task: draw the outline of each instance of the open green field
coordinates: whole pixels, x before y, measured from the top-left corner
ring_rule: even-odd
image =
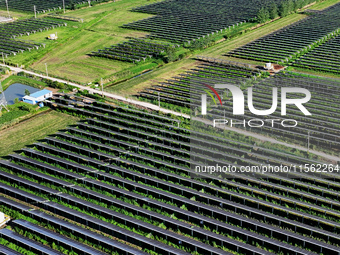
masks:
[[[115,93],[124,96],[128,96],[135,95],[139,92],[160,82],[164,82],[167,79],[169,79],[174,76],[181,73],[194,67],[198,63],[194,59],[188,58],[183,60],[167,64],[150,72],[135,78],[106,88],[105,90],[109,92]]]
[[[72,116],[58,112],[54,111],[50,111],[50,112],[35,116],[12,127],[0,131],[0,156],[4,156],[9,154],[16,150],[17,150],[36,141],[56,132],[59,130],[64,128],[69,125],[76,123],[78,119]]]
[[[14,18],[15,19],[22,19],[27,18],[31,16],[32,16],[32,14],[19,12],[10,10],[10,16]],[[8,17],[8,15],[7,10],[0,9],[0,16]]]
[[[51,75],[76,81],[80,83],[86,83],[91,82],[102,77],[106,77],[124,69],[134,66],[133,64],[101,58],[91,57],[86,55],[94,51],[125,41],[127,37],[131,36],[136,37],[142,37],[147,33],[120,28],[121,25],[144,18],[151,16],[146,14],[130,12],[131,8],[151,2],[147,0],[126,0],[97,5],[90,8],[85,8],[67,12],[66,16],[78,17],[84,19],[84,23],[71,22],[67,21],[68,26],[19,38],[47,44],[46,47],[33,52],[27,52],[9,57],[8,60],[14,64],[24,65],[40,72],[45,72],[45,62],[48,67],[48,71]],[[58,41],[50,41],[45,38],[52,33],[57,33],[58,37]]]

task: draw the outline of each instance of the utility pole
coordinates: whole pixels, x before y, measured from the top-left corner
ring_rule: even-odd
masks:
[[[158,100],[159,110],[160,112],[160,92],[158,92]]]
[[[6,5],[8,16],[9,19],[10,17],[8,5],[8,0],[4,0],[6,1]]]
[[[48,74],[47,63],[45,63],[46,71],[46,75],[48,78]]]
[[[2,54],[3,64],[5,65],[4,55],[3,51]]]
[[[89,7],[91,7],[91,2],[92,1],[88,0]]]
[[[102,97],[104,97],[103,91],[104,93],[103,88],[103,79],[101,77],[101,85],[102,93]]]
[[[0,114],[2,110],[4,107],[7,111],[8,113],[9,111],[9,109],[7,107],[7,101],[5,97],[5,95],[3,91],[1,81],[0,82]]]
[[[34,5],[34,10],[35,18],[37,18],[36,11],[36,5]]]
[[[308,142],[307,151],[309,154],[310,140],[310,131],[308,131]]]
[[[65,14],[65,0],[63,0],[63,11]]]

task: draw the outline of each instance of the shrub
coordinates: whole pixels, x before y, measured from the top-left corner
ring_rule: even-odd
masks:
[[[35,109],[33,105],[25,104],[22,105],[18,108],[23,111],[33,112]]]
[[[279,16],[278,9],[277,5],[274,3],[273,2],[269,10],[269,17],[270,19],[274,19],[278,17]]]
[[[257,20],[259,23],[263,23],[267,21],[269,18],[270,17],[269,12],[267,8],[262,7],[259,11],[257,15]]]

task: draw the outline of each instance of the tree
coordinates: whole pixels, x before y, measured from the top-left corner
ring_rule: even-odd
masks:
[[[19,98],[15,98],[14,101],[15,105],[16,104],[19,102]]]
[[[287,3],[287,7],[288,13],[290,13],[294,11],[295,11],[294,6],[294,2],[292,0],[288,0]]]
[[[24,111],[33,112],[35,110],[33,105],[25,104],[23,105],[22,105],[18,108],[21,108],[19,109]]]
[[[269,12],[267,8],[262,7],[259,11],[257,15],[257,20],[259,23],[263,23],[267,21],[269,18]]]
[[[279,16],[282,17],[286,17],[288,14],[288,5],[286,1],[284,1],[284,3],[283,1],[279,7]]]
[[[30,91],[27,89],[25,89],[25,94],[26,96],[30,96]]]
[[[271,7],[270,5],[269,13],[269,17],[270,19],[274,19],[278,17],[279,16],[278,12],[278,8],[276,4],[274,3],[272,3]]]
[[[70,8],[71,10],[75,10],[76,9],[76,5],[73,0],[71,0],[70,3]]]
[[[302,0],[297,0],[295,1],[295,5],[294,9],[296,10],[301,9],[304,5],[304,1]]]

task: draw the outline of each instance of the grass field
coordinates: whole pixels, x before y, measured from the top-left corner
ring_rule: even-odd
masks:
[[[119,94],[123,96],[129,96],[134,95],[140,91],[144,90],[144,89],[163,81],[172,77],[189,69],[194,67],[198,62],[192,59],[186,59],[179,61],[168,64],[150,72],[135,78],[106,88],[106,91]]]
[[[126,40],[128,36],[139,37],[143,36],[147,33],[120,28],[121,25],[144,18],[151,16],[146,14],[132,12],[128,11],[133,7],[151,3],[147,0],[122,0],[120,1],[97,5],[90,8],[86,8],[65,13],[67,16],[80,17],[84,19],[84,23],[70,22],[68,26],[19,38],[22,39],[45,43],[46,47],[37,51],[24,53],[9,57],[8,60],[15,64],[28,66],[41,72],[45,72],[45,63],[47,63],[48,71],[51,75],[76,81],[80,83],[87,83],[103,77],[109,76],[119,71],[133,66],[133,64],[101,58],[94,58],[87,55],[92,52]],[[59,39],[56,41],[49,41],[46,39],[48,35],[57,32]]]
[[[0,156],[4,156],[9,154],[16,150],[21,148],[47,136],[47,135],[52,134],[59,130],[64,128],[69,125],[76,123],[78,119],[72,116],[58,112],[54,111],[50,111],[50,112],[35,116],[28,120],[22,122],[12,127],[0,131]]]
[[[32,16],[32,14],[19,12],[14,11],[10,10],[10,16],[16,19],[22,19],[27,18],[31,16]],[[8,15],[7,10],[0,9],[0,16],[7,17],[8,17]]]
[[[321,10],[326,8],[330,6],[340,2],[340,0],[326,0],[326,1],[316,4],[310,7],[309,9],[317,10]]]

